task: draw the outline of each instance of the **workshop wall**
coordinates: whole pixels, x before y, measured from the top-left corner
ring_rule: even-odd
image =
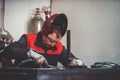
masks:
[[[35,10],[36,8],[40,8],[40,9],[44,6],[50,6],[50,0],[5,0],[5,17],[4,26],[6,30],[10,32],[10,33],[14,39],[14,41],[18,40],[22,34],[27,33],[28,25],[29,21],[34,17]],[[43,19],[45,18],[44,15],[41,15]]]
[[[71,34],[71,50],[77,57],[82,59],[85,63],[85,64],[89,66],[95,62],[100,62],[104,61],[113,62],[120,64],[120,25],[120,0],[68,0],[53,0],[52,5],[52,12],[59,12],[59,13],[63,12],[67,14],[69,22],[68,27],[68,29],[70,29],[72,33]]]

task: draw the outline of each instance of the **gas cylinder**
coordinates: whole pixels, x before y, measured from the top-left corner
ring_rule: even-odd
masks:
[[[33,17],[31,21],[32,25],[32,27],[31,28],[33,29],[31,29],[32,33],[36,33],[40,31],[43,25],[44,20],[43,19],[40,14],[40,9],[38,8],[36,8],[34,17]]]

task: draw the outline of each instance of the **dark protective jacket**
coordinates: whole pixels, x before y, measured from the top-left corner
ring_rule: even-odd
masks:
[[[15,64],[19,64],[21,61],[26,59],[30,57],[27,56],[27,51],[28,53],[29,49],[33,49],[34,50],[40,54],[42,54],[47,60],[50,65],[56,66],[57,65],[57,61],[58,62],[62,63],[66,68],[69,62],[69,54],[65,48],[62,44],[61,42],[57,42],[55,46],[53,47],[46,47],[46,45],[42,43],[42,36],[40,31],[38,34],[25,34],[17,41],[5,48],[5,50],[3,52],[3,56],[8,59],[15,59]],[[72,53],[72,57],[74,57],[73,55]]]

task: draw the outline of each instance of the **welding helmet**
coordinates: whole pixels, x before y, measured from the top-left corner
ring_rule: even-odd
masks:
[[[54,28],[52,27],[54,27],[58,28],[61,32],[61,36],[63,37],[67,29],[68,22],[67,17],[65,14],[61,13],[62,14],[54,14],[47,19],[46,20],[44,23],[42,28],[41,31],[43,35],[47,35],[48,36],[50,30]]]

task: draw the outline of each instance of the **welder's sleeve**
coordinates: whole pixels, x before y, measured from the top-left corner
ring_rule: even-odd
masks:
[[[22,59],[29,57],[27,56],[27,52],[29,49],[27,47],[27,42],[26,37],[24,34],[19,40],[11,44],[5,48],[2,54],[4,55],[2,56],[8,59],[17,59],[15,58],[19,59],[20,58],[24,58]]]
[[[71,60],[69,59],[71,58],[75,58],[75,57],[72,53],[68,53],[66,48],[63,46],[63,50],[59,60],[60,64],[61,62],[63,66],[64,65],[66,67],[67,67]]]

